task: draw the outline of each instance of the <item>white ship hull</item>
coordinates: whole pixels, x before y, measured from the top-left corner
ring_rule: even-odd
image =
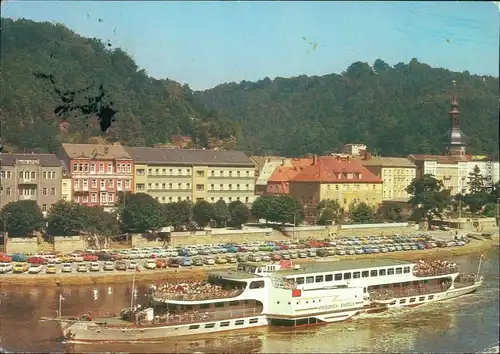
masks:
[[[72,321],[61,319],[53,319],[58,321],[60,325],[65,339],[69,342],[87,343],[94,342],[146,342],[161,341],[171,337],[206,334],[217,332],[251,328],[264,326],[268,325],[266,316],[260,315],[259,316],[236,318],[228,320],[220,320],[207,322],[160,326],[138,326],[125,328],[116,326],[108,326],[90,321]]]

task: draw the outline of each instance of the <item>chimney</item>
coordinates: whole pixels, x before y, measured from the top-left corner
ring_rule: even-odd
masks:
[[[370,156],[369,152],[365,149],[363,152],[364,157],[363,158],[364,160],[368,160],[370,157]]]

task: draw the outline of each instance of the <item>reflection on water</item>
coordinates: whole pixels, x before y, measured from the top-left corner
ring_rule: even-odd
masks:
[[[298,330],[289,330],[274,328],[263,328],[190,337],[170,338],[163,343],[135,344],[68,345],[57,341],[60,333],[56,323],[38,323],[39,317],[56,315],[59,294],[63,294],[62,315],[79,315],[90,310],[95,316],[117,312],[130,305],[131,288],[130,284],[112,286],[100,285],[74,287],[2,289],[0,296],[0,314],[2,321],[0,337],[2,345],[12,351],[35,351],[98,352],[102,351],[153,352],[275,352],[283,353],[316,352],[492,352],[498,352],[499,318],[499,270],[498,251],[493,250],[481,267],[486,282],[478,292],[461,298],[427,305],[412,309],[397,309],[386,313],[360,316],[350,321]],[[452,258],[464,272],[476,272],[478,263],[478,255]],[[134,293],[135,303],[145,302],[148,284],[138,281],[138,287]]]

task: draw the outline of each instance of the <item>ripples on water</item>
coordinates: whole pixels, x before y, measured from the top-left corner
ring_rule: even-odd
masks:
[[[120,344],[103,343],[95,345],[67,344],[56,341],[60,334],[57,324],[37,322],[41,316],[54,316],[57,310],[59,293],[64,296],[63,315],[78,315],[87,311],[118,312],[130,304],[131,285],[17,289],[2,289],[0,296],[0,313],[2,321],[0,329],[1,344],[11,351],[120,352],[181,352],[185,353],[202,352],[256,352],[279,353],[384,352],[449,352],[498,353],[499,317],[499,268],[498,250],[489,253],[482,267],[485,283],[476,293],[449,301],[433,303],[416,308],[405,308],[379,314],[363,315],[346,322],[297,330],[290,330],[274,328],[263,328],[190,337],[171,338],[167,341],[159,343],[137,344],[132,343]],[[464,272],[476,272],[478,263],[478,255],[453,258]],[[148,284],[141,284],[134,294],[137,302],[144,300]]]

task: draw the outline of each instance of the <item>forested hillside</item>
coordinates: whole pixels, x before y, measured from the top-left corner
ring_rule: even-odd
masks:
[[[378,59],[372,66],[359,62],[353,64],[341,75],[332,74],[323,76],[267,79],[255,82],[228,83],[196,94],[205,104],[242,123],[249,150],[257,154],[269,153],[292,156],[311,152],[320,153],[337,149],[344,143],[365,143],[372,150],[384,155],[402,156],[411,153],[441,153],[447,140],[446,133],[450,126],[449,107],[452,94],[456,91],[460,103],[462,131],[470,138],[469,152],[498,154],[499,110],[499,78],[471,75],[428,66],[414,59],[408,64],[399,63],[393,67]]]
[[[7,151],[54,151],[61,142],[85,143],[91,141],[118,141],[131,145],[151,145],[155,143],[167,143],[173,134],[191,136],[196,146],[204,147],[212,143],[233,147],[240,131],[237,122],[221,118],[214,110],[208,110],[194,98],[193,93],[188,87],[169,80],[157,80],[148,76],[144,70],[139,70],[133,59],[120,49],[95,39],[83,38],[60,24],[38,23],[27,20],[14,20],[1,18],[1,110],[0,114],[1,130],[0,136]],[[102,133],[94,113],[79,109],[56,116],[56,110],[70,96],[78,105],[100,95],[101,90],[104,94],[103,100],[116,111],[115,120],[106,133]],[[55,83],[48,79],[44,80],[43,76],[52,78]],[[56,90],[66,93],[61,96]]]

